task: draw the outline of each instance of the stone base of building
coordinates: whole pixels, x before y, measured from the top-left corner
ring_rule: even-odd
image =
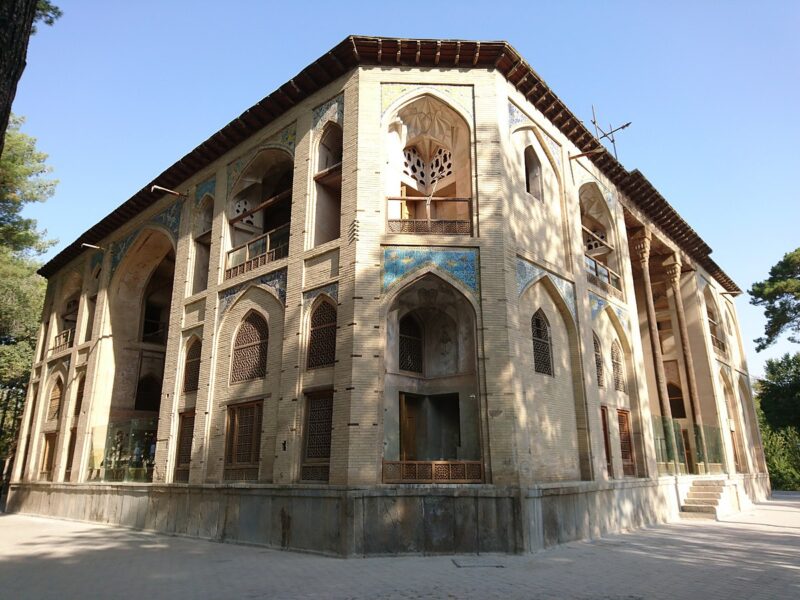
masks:
[[[95,484],[12,484],[8,500],[7,511],[108,524],[168,534],[339,556],[367,556],[405,554],[532,553],[565,542],[597,537],[679,518],[682,478],[662,478],[658,480],[633,480],[598,483],[555,484],[524,489],[487,486],[463,486],[456,488],[429,486],[407,486],[355,489],[264,485],[258,486]],[[766,476],[738,476],[731,484],[740,510],[746,502],[763,500],[770,493]]]

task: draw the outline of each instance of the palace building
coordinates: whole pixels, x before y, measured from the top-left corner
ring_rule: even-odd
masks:
[[[770,493],[734,300],[741,291],[710,256],[711,249],[638,170],[628,171],[596,139],[508,43],[353,37],[346,39],[171,166],[42,267],[48,288],[11,485],[8,510],[117,524],[142,529],[348,556],[422,552],[524,552],[671,519],[731,513]]]

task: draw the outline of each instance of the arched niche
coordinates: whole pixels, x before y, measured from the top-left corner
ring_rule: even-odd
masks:
[[[617,250],[616,230],[613,216],[599,187],[594,183],[585,183],[579,190],[579,197],[581,224],[581,233],[587,271],[599,280],[601,285],[607,284],[618,290],[622,290],[621,283],[619,261]]]
[[[245,270],[266,262],[283,258],[288,255],[289,224],[291,219],[291,201],[294,165],[293,156],[284,150],[276,148],[265,148],[257,153],[243,170],[231,189],[226,211],[229,226],[228,230],[229,248],[226,263],[226,278],[233,276],[239,272],[236,268],[243,265]]]
[[[476,316],[472,304],[458,289],[433,273],[426,273],[408,282],[390,298],[386,315],[384,394],[384,461],[481,461],[476,342]],[[417,352],[419,362],[411,366],[400,354],[410,352]]]
[[[703,290],[703,294],[706,311],[706,316],[712,347],[723,354],[727,354],[727,342],[721,315],[719,308],[710,285],[706,285]]]
[[[737,473],[745,473],[748,471],[747,460],[745,453],[744,436],[737,399],[735,393],[733,384],[726,372],[721,370],[720,375],[727,412],[728,418],[728,423],[725,428],[729,433],[733,452],[734,464],[734,468]]]
[[[193,246],[192,269],[191,294],[196,294],[205,290],[208,284],[210,252],[213,221],[214,197],[207,193],[196,208],[193,217]]]
[[[323,128],[317,145],[314,166],[314,194],[312,215],[313,225],[313,246],[317,246],[338,238],[340,234],[342,172],[343,135],[341,127],[333,122],[328,122]]]
[[[471,164],[471,130],[464,118],[444,101],[430,94],[424,94],[400,106],[389,116],[386,134],[386,152],[387,160],[384,178],[387,201],[388,232],[393,233],[444,233],[471,234],[472,169]]]
[[[543,277],[524,291],[519,300],[520,320],[521,326],[518,335],[519,361],[517,370],[525,393],[520,416],[522,425],[529,433],[533,466],[533,477],[536,482],[547,482],[591,479],[591,471],[586,404],[581,376],[581,368],[576,359],[580,355],[576,327],[568,307],[549,277]],[[541,341],[534,335],[535,331],[531,324],[537,315],[547,320],[552,369],[546,373],[537,368],[536,352],[541,352]]]
[[[109,290],[109,333],[113,343],[114,365],[108,365],[113,373],[110,421],[116,421],[134,418],[155,418],[159,411],[174,278],[175,264],[175,252],[171,239],[159,229],[147,228],[140,233],[118,268]]]

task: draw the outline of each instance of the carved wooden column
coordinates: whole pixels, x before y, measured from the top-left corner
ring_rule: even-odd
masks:
[[[695,438],[696,442],[700,443],[704,464],[708,465],[708,456],[706,440],[702,420],[702,412],[700,407],[696,376],[692,357],[683,301],[680,287],[681,281],[681,263],[677,255],[673,255],[664,262],[665,273],[672,289],[678,323],[683,359],[687,378],[691,412],[693,423],[699,428],[699,440]]]
[[[647,229],[643,229],[635,235],[631,241],[632,254],[638,259],[642,274],[645,290],[645,296],[649,334],[653,359],[659,404],[662,416],[668,420],[668,426],[665,431],[668,456],[672,461],[678,474],[676,443],[671,411],[668,398],[668,394],[656,318],[649,267],[649,263],[651,243],[651,234]]]

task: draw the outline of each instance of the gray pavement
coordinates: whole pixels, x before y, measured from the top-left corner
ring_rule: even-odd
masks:
[[[720,522],[692,520],[659,526],[589,542],[572,543],[534,555],[518,556],[394,557],[359,559],[339,559],[131,531],[113,527],[18,515],[0,515],[0,595],[1,599],[96,598],[145,600],[187,598],[501,598],[623,600],[701,598],[705,600],[760,599],[800,599],[800,494],[776,494],[773,500]]]

